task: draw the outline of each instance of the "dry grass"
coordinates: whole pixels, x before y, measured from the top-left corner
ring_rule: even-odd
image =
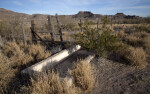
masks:
[[[44,46],[39,45],[41,44],[35,44],[37,45],[33,44],[31,45],[29,45],[24,48],[24,52],[29,54],[33,57],[35,57],[33,58],[37,60],[35,61],[39,61],[43,59],[48,57],[48,55],[49,57],[51,53],[45,50]]]
[[[26,46],[21,43],[19,45],[14,42],[8,42],[5,46],[4,44],[3,51],[4,55],[8,57],[10,60],[10,61],[14,62],[13,65],[16,66],[21,67],[19,66],[24,65],[31,62],[37,62],[46,58],[49,56],[50,56],[50,52],[46,51],[44,47],[39,44],[34,45],[36,44],[26,45]]]
[[[146,55],[143,49],[141,48],[135,48],[131,46],[126,47],[124,50],[123,50],[119,52],[121,55],[122,57],[123,55],[123,57],[126,61],[128,63],[131,65],[141,68],[147,67],[146,66],[147,64],[146,59]]]
[[[71,71],[73,77],[75,77],[75,82],[72,86],[68,86],[67,82],[64,78],[64,80],[60,79],[60,77],[57,73],[51,72],[45,73],[47,72],[42,73],[42,74],[37,76],[37,78],[32,78],[30,82],[29,86],[21,86],[22,81],[19,75],[22,68],[22,65],[24,69],[26,64],[28,66],[49,56],[50,56],[50,53],[48,52],[44,52],[46,51],[44,47],[38,44],[36,45],[33,44],[27,45],[26,46],[22,43],[9,42],[3,46],[2,51],[0,54],[0,61],[1,59],[0,68],[0,93],[3,94],[19,92],[27,94],[63,94],[78,94],[83,92],[92,90],[95,80],[93,74],[91,65],[85,62],[81,61],[80,62],[80,63],[76,65],[74,70]],[[77,85],[79,87],[74,87]],[[81,90],[82,88],[82,92]]]
[[[9,42],[5,45],[4,45],[2,49],[3,49],[3,52],[6,57],[7,55],[7,58],[11,61],[11,65],[14,66],[18,66],[19,67],[27,62],[24,61],[25,55],[24,53],[20,48],[15,42]],[[29,57],[28,59],[30,59]]]
[[[15,70],[11,68],[10,62],[6,56],[4,56],[1,52],[0,54],[0,94],[4,94],[8,92],[6,91],[9,91],[9,84],[7,84],[11,81],[11,77],[12,79],[15,75],[14,73],[15,71]]]
[[[88,92],[86,91],[91,91],[92,90],[94,86],[95,80],[93,73],[93,69],[90,63],[88,63],[85,61],[81,61],[83,60],[79,61],[80,62],[74,65],[74,69],[73,70],[69,70],[69,74],[74,77],[75,83],[75,85],[81,88],[82,90]]]
[[[30,86],[26,88],[26,92],[30,94],[77,94],[77,92],[74,87],[69,87],[66,85],[68,84],[64,82],[66,81],[62,81],[61,82],[60,77],[58,73],[54,73],[53,71],[51,72],[47,72],[49,73],[44,72],[39,75],[35,78],[32,78],[31,80],[31,84]]]
[[[150,35],[148,34],[150,33],[148,33],[144,31],[142,32],[133,32],[132,35],[139,38],[144,38]]]
[[[144,48],[146,53],[150,55],[150,36],[143,38],[142,43],[143,41],[143,48]]]
[[[125,43],[126,43],[135,47],[141,47],[142,45],[141,39],[136,37],[132,35],[127,35],[124,39]]]
[[[23,46],[23,45],[21,42],[18,46],[18,44],[14,42],[9,42],[2,47],[2,52],[0,52],[0,92],[1,94],[5,93],[6,94],[12,92],[16,92],[16,88],[20,88],[20,83],[21,79],[19,78],[20,72],[21,69],[27,67],[25,66],[30,66],[30,65],[39,61],[48,57],[51,54],[47,51],[46,53],[44,47],[38,44],[36,45],[29,45]]]
[[[125,43],[126,43],[132,46],[137,47],[143,47],[144,51],[148,54],[150,54],[150,34],[144,31],[140,32],[133,32],[129,35],[127,35],[124,39]]]
[[[124,38],[127,34],[122,30],[114,33],[121,38]]]

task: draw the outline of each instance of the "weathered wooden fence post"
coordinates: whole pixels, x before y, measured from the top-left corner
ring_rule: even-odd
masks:
[[[54,42],[53,29],[51,22],[51,18],[48,14],[48,27],[51,37],[51,41]]]
[[[2,40],[1,35],[0,36],[0,46],[3,46],[4,44]]]
[[[82,20],[80,18],[80,29],[82,33]]]
[[[110,17],[110,24],[112,28],[112,17]]]
[[[13,43],[15,41],[14,34],[14,27],[11,23],[11,36]]]
[[[22,20],[22,32],[24,45],[26,45],[27,44],[26,39],[26,37],[24,29],[24,22]]]
[[[35,20],[31,20],[31,26],[30,30],[31,28],[32,37],[32,41],[33,43],[37,43],[36,37],[34,33],[36,29],[35,22]]]
[[[58,26],[60,38],[61,42],[63,42],[62,33],[62,32],[58,19],[58,15],[56,13],[55,17],[56,15],[57,26]]]
[[[97,21],[97,31],[99,27],[99,18]]]

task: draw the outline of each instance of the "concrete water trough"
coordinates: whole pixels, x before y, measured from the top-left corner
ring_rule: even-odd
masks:
[[[81,46],[79,45],[75,45],[58,53],[44,60],[29,67],[21,71],[22,74],[27,74],[32,75],[34,73],[43,72],[41,71],[46,70],[50,68],[51,68],[57,64],[61,61],[63,60],[74,53],[75,52],[79,50],[80,50]]]

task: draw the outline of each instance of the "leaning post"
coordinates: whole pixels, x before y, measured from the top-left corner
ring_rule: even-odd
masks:
[[[56,15],[57,26],[59,30],[60,38],[60,39],[63,43],[62,32],[59,21],[58,20],[58,15],[56,13],[55,17]]]
[[[24,27],[24,22],[22,20],[22,32],[24,45],[26,45],[27,44],[26,39],[26,37]]]
[[[51,22],[51,18],[48,14],[48,27],[51,37],[51,41],[54,42],[53,29]]]
[[[36,37],[34,33],[36,29],[36,27],[35,20],[31,20],[31,26],[30,30],[31,28],[32,37],[32,41],[33,43],[37,43]]]

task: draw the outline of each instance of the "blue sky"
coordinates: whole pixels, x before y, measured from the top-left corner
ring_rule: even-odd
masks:
[[[0,8],[3,8],[11,10],[17,12],[25,13],[30,14],[40,13],[41,14],[50,14],[54,15],[56,13],[60,14],[64,14],[68,15],[71,14],[75,14],[79,12],[77,11],[90,11],[97,14],[109,15],[119,13],[117,12],[122,12],[126,14],[144,16],[142,17],[149,16],[150,14],[150,0],[0,0]]]

